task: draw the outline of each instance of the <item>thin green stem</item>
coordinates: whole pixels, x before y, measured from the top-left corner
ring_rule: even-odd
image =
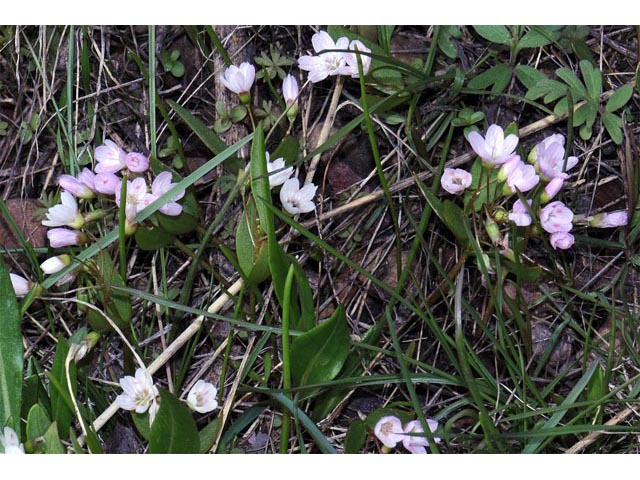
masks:
[[[150,24],[149,29],[149,73],[148,79],[149,95],[149,123],[150,133],[151,153],[154,158],[157,158],[156,117],[156,85],[155,81],[156,73],[156,58],[155,51],[156,47],[155,26]]]
[[[291,369],[290,360],[289,337],[290,313],[291,293],[294,275],[294,266],[290,264],[285,283],[282,323],[282,350],[283,372],[283,384],[284,394],[290,398],[291,380]],[[288,446],[290,427],[290,416],[286,409],[283,409],[282,429],[281,434],[280,453],[284,454],[288,452]]]

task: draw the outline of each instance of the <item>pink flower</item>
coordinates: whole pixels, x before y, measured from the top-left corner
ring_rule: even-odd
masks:
[[[567,249],[573,246],[575,240],[573,235],[571,233],[559,231],[554,233],[550,236],[550,242],[551,246],[555,249]]]
[[[349,46],[349,50],[355,53],[344,53],[344,58],[347,64],[347,66],[343,74],[351,75],[352,78],[358,78],[359,76],[357,54],[354,52],[360,52],[365,53],[360,56],[362,64],[363,74],[367,75],[371,65],[372,57],[366,54],[371,53],[371,50],[366,47],[360,40],[352,40]]]
[[[96,148],[95,151],[95,158],[98,163],[95,168],[95,173],[115,173],[126,167],[126,154],[122,148],[121,148],[111,140],[105,140],[105,144]]]
[[[153,182],[152,187],[152,191],[151,193],[155,200],[163,195],[176,185],[176,183],[172,183],[172,173],[165,171],[159,174]],[[177,216],[181,214],[183,206],[176,202],[185,196],[185,191],[181,190],[171,199],[161,207],[158,210],[168,216]]]
[[[31,289],[32,284],[28,280],[21,276],[10,272],[10,280],[12,284],[16,297],[22,297],[26,295]]]
[[[525,227],[531,225],[532,219],[523,203],[518,199],[513,205],[512,212],[508,214],[508,218],[512,221],[518,226]],[[529,205],[531,205],[532,201],[528,200]]]
[[[126,155],[126,165],[129,171],[136,173],[141,173],[147,171],[149,164],[149,159],[144,155],[140,153],[136,152],[131,152]]]
[[[224,74],[220,79],[224,86],[233,92],[239,95],[248,93],[250,91],[255,79],[255,67],[251,64],[247,62],[242,62],[239,67],[232,65],[225,70]]]
[[[95,174],[85,167],[78,175],[77,178],[70,175],[65,174],[59,175],[58,182],[59,186],[76,197],[88,199],[93,197],[94,193],[94,182]]]
[[[128,216],[133,215],[134,216],[155,200],[154,196],[148,193],[145,179],[140,177],[135,179],[132,181],[127,181],[127,185],[125,211]],[[115,192],[115,201],[119,208],[121,199],[121,189],[118,188]]]
[[[472,175],[468,172],[462,169],[445,168],[441,180],[441,187],[449,193],[454,194],[458,194],[462,192],[471,185],[472,179]]]
[[[540,218],[541,224],[544,230],[552,234],[558,232],[569,232],[573,226],[572,221],[575,214],[560,201],[555,201],[544,207],[540,212]]]
[[[60,248],[70,246],[83,245],[86,241],[86,235],[80,231],[63,228],[52,228],[47,231],[47,236],[50,242],[51,248]]]
[[[602,228],[609,228],[623,226],[627,225],[628,221],[628,215],[626,211],[622,210],[607,212],[596,215],[588,222],[591,227]]]
[[[404,434],[401,421],[397,416],[383,416],[379,419],[374,428],[374,434],[387,448],[394,448],[396,444],[404,439]]]
[[[96,192],[107,195],[114,195],[116,191],[120,190],[121,186],[122,179],[113,173],[100,173],[96,175],[94,183]]]
[[[523,163],[525,162],[520,161],[518,156],[519,162],[507,178],[503,191],[507,192],[514,193],[518,190],[522,192],[526,192],[534,188],[538,184],[540,179],[535,170],[534,166]]]
[[[4,454],[23,454],[25,453],[23,444],[19,441],[18,435],[11,427],[7,426],[2,430],[0,432],[0,444],[2,448]]]
[[[413,454],[427,454],[426,448],[429,444],[428,439],[423,435],[424,431],[421,424],[418,420],[414,420],[407,423],[404,428],[405,435],[402,441],[405,448]],[[429,428],[432,433],[436,431],[438,427],[438,422],[428,418],[427,421]],[[441,439],[437,437],[433,437],[436,443],[440,443]]]
[[[513,134],[508,135],[505,139],[503,130],[500,126],[493,124],[487,130],[486,138],[484,138],[477,132],[473,131],[469,133],[468,140],[476,154],[480,157],[485,165],[494,167],[511,159],[519,140],[517,136]]]
[[[502,182],[506,180],[517,168],[519,168],[522,163],[520,156],[516,154],[514,154],[501,166],[497,176],[498,180]]]
[[[298,61],[299,67],[303,70],[309,71],[309,79],[313,84],[323,80],[329,76],[343,74],[352,74],[346,64],[346,60],[343,52],[335,51],[333,52],[327,52],[314,56],[305,55],[300,57]],[[347,37],[340,37],[337,42],[334,42],[330,35],[325,31],[319,31],[312,36],[312,43],[316,54],[325,50],[347,50],[349,46],[349,41]]]
[[[556,134],[546,138],[535,147],[535,151],[534,158],[541,176],[547,181],[556,178],[566,179],[568,176],[565,172],[571,170],[578,162],[578,157],[572,156],[567,158],[566,170],[563,171],[565,151],[564,145],[565,139],[561,134]]]
[[[562,188],[565,180],[561,177],[555,177],[546,185],[543,192],[541,196],[541,201],[543,204],[547,203],[557,195]]]

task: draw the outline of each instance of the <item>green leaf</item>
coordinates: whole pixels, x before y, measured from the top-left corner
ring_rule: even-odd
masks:
[[[231,110],[230,114],[230,118],[233,123],[237,123],[241,121],[245,118],[247,114],[247,110],[245,106],[243,105],[235,105]]]
[[[4,259],[0,256],[0,385],[0,426],[10,425],[16,432],[20,432],[20,417],[22,397],[23,359],[23,347],[21,331],[21,319],[20,312],[9,274],[4,263]]]
[[[606,105],[606,112],[613,112],[625,106],[632,96],[633,94],[633,88],[630,84],[626,84],[615,91],[608,101]]]
[[[495,43],[503,45],[510,45],[512,41],[511,35],[509,31],[505,26],[501,25],[474,25],[473,27],[477,34],[489,41]]]
[[[258,283],[266,279],[269,275],[268,254],[267,243],[263,233],[258,229],[258,222],[254,199],[250,198],[246,205],[238,224],[236,231],[236,254],[238,259],[238,263],[243,273],[254,282]]]
[[[135,233],[135,237],[136,243],[140,249],[148,251],[154,251],[167,246],[172,245],[175,240],[175,236],[169,233],[161,227],[153,227],[149,228],[140,226]]]
[[[366,433],[365,424],[363,420],[358,419],[353,421],[349,427],[345,440],[344,449],[344,454],[353,454],[360,453],[364,446],[366,439]]]
[[[574,72],[567,68],[560,68],[556,70],[556,75],[564,81],[569,86],[572,91],[573,98],[576,102],[581,100],[587,95],[587,91],[585,87]]]
[[[297,138],[294,136],[288,135],[290,136],[286,136],[278,146],[275,151],[272,152],[270,157],[272,162],[273,161],[278,158],[285,158],[285,164],[288,166],[295,163],[298,159],[299,149],[299,144]]]
[[[457,52],[456,45],[453,41],[452,38],[458,39],[461,38],[462,34],[458,26],[454,25],[443,25],[441,28],[440,34],[438,38],[438,46],[444,54],[451,59],[457,59]]]
[[[261,122],[255,129],[251,150],[250,168],[251,184],[251,193],[255,200],[259,220],[260,230],[267,232],[273,225],[274,220],[271,212],[264,204],[271,205],[271,192],[269,182],[266,158],[266,154],[264,133]]]
[[[340,371],[349,353],[349,331],[347,326],[345,308],[340,304],[330,319],[294,339],[291,346],[292,379],[295,385],[300,386],[329,381],[336,377]]]
[[[469,188],[465,191],[464,198],[464,203],[468,211],[470,202],[472,202],[472,208],[477,212],[481,210],[485,204],[492,203],[497,199],[501,192],[500,184],[497,180],[498,168],[490,171],[484,168],[480,159],[477,159],[472,165],[470,172],[472,176],[472,182]],[[462,230],[459,225],[451,225],[456,230],[451,230],[461,242],[461,238],[466,238],[466,234]],[[447,220],[440,215],[443,222],[448,225]],[[489,186],[487,189],[487,182],[489,182]]]
[[[492,93],[497,94],[502,93],[511,79],[512,73],[512,69],[507,65],[500,63],[472,79],[468,84],[469,88],[481,90],[485,90],[492,86]]]
[[[609,112],[605,112],[602,116],[602,120],[605,127],[612,139],[617,145],[621,145],[623,140],[622,121],[620,117],[615,114]]]
[[[200,447],[199,453],[204,454],[208,452],[212,448],[220,428],[220,420],[221,419],[217,418],[207,424],[203,429],[199,431]]]
[[[73,416],[72,402],[67,387],[67,378],[65,370],[65,362],[69,349],[67,341],[62,338],[58,338],[55,357],[52,368],[48,375],[51,383],[50,391],[52,418],[58,425],[63,439],[69,439],[69,430]],[[74,389],[77,387],[77,382],[75,364],[72,362],[70,366],[71,384]]]
[[[553,30],[547,26],[533,26],[519,41],[517,47],[517,51],[526,48],[536,48],[550,44],[559,37],[559,30]]]
[[[51,422],[43,407],[36,403],[30,410],[27,418],[26,433],[28,441],[33,441],[40,437],[44,436],[44,435],[51,425]]]
[[[525,65],[519,65],[514,68],[516,76],[521,83],[528,89],[532,88],[540,82],[548,79],[546,75],[538,70],[532,67]]]
[[[172,75],[179,78],[183,76],[185,72],[185,68],[182,62],[176,62],[176,63],[172,65],[171,72]]]
[[[587,88],[588,95],[594,100],[598,100],[602,92],[602,73],[597,69],[587,60],[582,60],[579,64],[585,84]]]
[[[149,453],[156,454],[179,453],[200,453],[200,440],[196,424],[187,406],[166,390],[160,389],[160,408],[156,415],[149,434]]]
[[[48,428],[44,435],[45,449],[45,454],[62,454],[67,453],[61,442],[59,437],[59,433],[57,428],[57,424],[54,422]]]

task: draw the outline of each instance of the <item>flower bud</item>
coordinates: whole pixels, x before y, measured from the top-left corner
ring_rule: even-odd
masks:
[[[628,215],[626,211],[622,210],[607,212],[596,215],[590,219],[589,224],[591,227],[602,228],[609,228],[627,225],[628,221]]]
[[[498,225],[492,218],[488,217],[485,222],[485,229],[489,237],[494,245],[500,243],[501,239],[500,231]]]
[[[560,177],[555,177],[546,185],[542,194],[541,195],[541,203],[544,204],[548,203],[552,199],[553,199],[562,188],[564,183],[564,179]]]
[[[551,246],[555,249],[567,249],[573,246],[575,240],[574,236],[570,233],[566,232],[555,232],[550,237],[550,242]]]
[[[149,159],[144,155],[140,153],[136,152],[131,152],[126,155],[126,166],[130,172],[139,173],[145,172],[149,167]]]
[[[87,240],[87,236],[82,232],[65,228],[53,228],[47,231],[47,236],[50,242],[51,248],[60,248],[70,246],[74,246],[83,245]]]
[[[63,255],[55,256],[50,258],[43,262],[40,266],[44,274],[51,275],[59,272],[65,267],[71,263],[71,257],[65,254]]]

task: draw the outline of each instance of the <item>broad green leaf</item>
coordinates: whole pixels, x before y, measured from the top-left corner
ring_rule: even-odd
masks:
[[[596,69],[588,60],[582,60],[579,64],[585,84],[587,88],[588,95],[594,100],[598,100],[602,92],[602,75],[599,69]]]
[[[509,31],[505,26],[501,25],[474,25],[473,27],[476,32],[482,37],[487,40],[491,42],[503,45],[510,45],[512,41],[511,35]]]
[[[536,48],[550,44],[559,37],[559,31],[549,26],[532,26],[530,30],[520,39],[517,46],[517,51],[526,48]]]
[[[34,405],[39,404],[42,406],[50,417],[50,401],[46,390],[38,374],[34,374],[28,376],[24,381],[22,399],[22,408],[21,415],[23,418],[27,418],[29,411]]]
[[[633,88],[630,84],[626,84],[615,91],[608,101],[606,105],[606,112],[613,112],[625,106],[632,96],[633,94]]]
[[[620,117],[613,113],[605,112],[602,116],[602,120],[605,127],[612,139],[617,145],[621,145],[623,140],[622,121]]]
[[[51,421],[45,411],[40,405],[36,404],[31,409],[28,415],[26,428],[27,440],[32,441],[43,436],[51,425]]]
[[[469,222],[469,220],[460,207],[448,199],[443,202],[444,211],[444,215],[442,219],[449,229],[463,246],[468,245],[468,238],[464,228],[464,224]]]
[[[512,73],[512,69],[507,65],[500,63],[472,79],[468,84],[469,88],[482,90],[486,90],[492,86],[491,91],[495,94],[501,93],[505,90],[511,79]]]
[[[218,433],[220,426],[220,419],[216,418],[207,424],[203,429],[199,431],[200,447],[199,453],[203,454],[208,452],[212,447],[214,443]]]
[[[243,273],[255,283],[259,283],[269,276],[269,271],[267,242],[259,228],[255,203],[251,197],[247,203],[238,224],[236,232],[236,253],[239,265]]]
[[[149,416],[148,412],[142,413],[136,413],[134,410],[131,414],[131,417],[135,426],[139,433],[145,440],[149,441],[150,429],[149,420]]]
[[[574,72],[567,68],[563,68],[556,69],[556,75],[564,81],[571,88],[574,101],[579,101],[584,98],[588,94],[585,87]]]
[[[16,431],[20,432],[20,417],[22,397],[23,359],[23,347],[21,329],[21,319],[20,312],[9,274],[4,263],[4,259],[0,255],[0,426],[9,425]]]
[[[441,51],[451,59],[457,59],[457,51],[455,42],[453,42],[453,38],[457,39],[461,38],[462,34],[458,26],[454,25],[442,25],[441,29],[437,44]]]
[[[360,453],[364,446],[366,439],[366,432],[364,420],[356,419],[350,425],[345,439],[344,450],[344,454],[353,454]]]
[[[258,124],[254,133],[251,150],[250,170],[251,182],[251,192],[254,199],[259,221],[259,230],[266,233],[269,229],[273,228],[273,215],[269,209],[265,206],[265,203],[271,205],[271,192],[269,183],[266,156],[264,132],[261,124]]]
[[[291,346],[292,379],[295,385],[300,386],[329,381],[336,377],[340,371],[349,353],[349,331],[347,325],[345,309],[340,304],[330,319],[294,339]]]
[[[59,436],[59,434],[56,422],[52,423],[44,434],[44,450],[46,454],[62,454],[67,453],[61,442]]]
[[[285,164],[288,166],[295,163],[298,159],[299,149],[299,143],[296,137],[290,135],[285,137],[275,150],[271,153],[270,157],[271,161],[273,161],[278,158],[285,158]]]
[[[139,226],[135,233],[135,237],[136,243],[140,249],[148,251],[154,251],[167,246],[172,245],[175,240],[175,236],[169,233],[161,227],[153,227],[149,228]]]
[[[180,453],[200,453],[200,440],[196,424],[188,407],[167,390],[160,389],[160,408],[155,417],[149,433],[149,453],[155,454]]]
[[[48,375],[50,382],[50,391],[52,418],[58,425],[61,438],[65,439],[69,439],[69,429],[73,415],[73,408],[67,385],[67,378],[65,370],[65,362],[69,349],[67,341],[62,338],[58,338],[55,357],[52,368]],[[77,388],[77,382],[75,364],[71,361],[70,370],[72,388]]]
[[[521,83],[528,89],[530,89],[537,85],[540,82],[548,79],[545,74],[534,68],[526,65],[517,65],[515,68],[515,72],[516,76]]]

